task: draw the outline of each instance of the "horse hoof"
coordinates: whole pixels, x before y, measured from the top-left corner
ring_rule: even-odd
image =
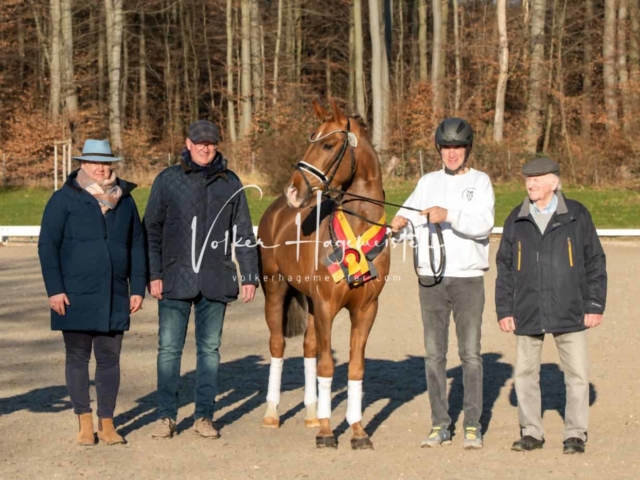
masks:
[[[280,422],[278,418],[268,417],[264,417],[262,423],[262,427],[267,428],[276,428],[276,429],[280,427]]]
[[[337,443],[336,438],[332,435],[330,436],[316,436],[316,447],[319,448],[337,448]]]
[[[318,418],[315,418],[311,419],[305,419],[305,427],[308,428],[315,428],[320,427],[320,422]]]
[[[373,449],[373,445],[369,437],[363,437],[361,438],[352,438],[351,441],[351,445],[352,449],[357,450]]]

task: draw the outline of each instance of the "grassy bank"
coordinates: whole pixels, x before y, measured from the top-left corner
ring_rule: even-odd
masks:
[[[610,187],[599,189],[569,186],[564,188],[565,196],[581,201],[591,212],[598,228],[640,228],[640,193],[634,191]],[[17,225],[39,225],[44,207],[51,195],[51,190],[21,187],[0,188],[0,225],[6,226]],[[496,205],[496,226],[501,226],[511,210],[523,200],[525,194],[523,186],[519,184],[495,185]],[[249,199],[253,223],[257,224],[264,211],[275,197],[265,195],[261,200],[257,190],[249,189],[247,193]],[[387,200],[393,203],[403,203],[414,188],[414,182],[388,184],[386,188]],[[134,190],[133,195],[141,212],[144,212],[150,191],[149,187]],[[387,207],[387,216],[391,217],[396,211],[396,207]]]

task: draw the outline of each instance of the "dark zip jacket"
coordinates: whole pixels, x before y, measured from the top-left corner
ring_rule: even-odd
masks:
[[[544,232],[541,233],[530,212],[531,203],[527,197],[522,205],[515,208],[505,222],[503,234],[497,254],[496,305],[498,320],[514,316],[517,335],[535,335],[547,333],[564,333],[585,330],[584,314],[602,314],[605,308],[607,287],[606,258],[588,210],[581,204],[558,193],[558,205]]]

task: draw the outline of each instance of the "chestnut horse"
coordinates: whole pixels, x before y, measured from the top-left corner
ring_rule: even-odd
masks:
[[[385,284],[390,264],[389,244],[384,237],[372,264],[373,279],[348,285],[351,269],[344,279],[336,283],[325,259],[335,251],[335,234],[332,245],[330,226],[336,212],[336,203],[342,203],[345,214],[343,220],[359,239],[377,223],[384,224],[384,206],[349,195],[354,194],[377,201],[384,201],[381,169],[366,128],[358,117],[347,117],[333,101],[330,115],[314,100],[314,111],[322,123],[309,139],[310,144],[303,159],[297,166],[285,188],[284,194],[271,204],[260,221],[258,235],[260,241],[261,281],[265,296],[265,314],[270,333],[271,362],[266,413],[263,420],[264,427],[279,427],[278,409],[284,350],[286,333],[302,333],[306,319],[304,345],[306,427],[321,427],[316,437],[317,447],[337,447],[337,442],[330,425],[331,405],[331,384],[334,371],[331,343],[332,324],[337,313],[344,307],[349,311],[351,322],[347,417],[353,433],[351,444],[354,449],[372,448],[372,444],[362,425],[362,385],[367,340],[378,310],[378,298]],[[316,394],[316,374],[318,383],[318,394]],[[387,233],[378,231],[379,237]]]

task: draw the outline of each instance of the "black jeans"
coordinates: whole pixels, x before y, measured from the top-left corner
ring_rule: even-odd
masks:
[[[122,331],[114,331],[107,333],[75,331],[63,331],[66,353],[66,362],[65,371],[66,381],[74,411],[78,415],[92,412],[90,406],[89,383],[89,371],[88,366],[93,345],[96,361],[95,384],[97,393],[98,417],[103,418],[113,418],[120,381],[120,354],[123,335]]]
[[[462,363],[464,398],[463,402],[464,416],[463,426],[480,428],[480,421],[483,405],[483,370],[481,352],[481,326],[485,298],[484,293],[484,277],[461,278],[457,277],[444,277],[440,284],[430,287],[420,286],[419,292],[424,330],[424,341],[426,352],[425,365],[426,369],[427,387],[431,406],[433,427],[450,428],[451,419],[448,413],[446,363],[447,359],[449,327],[451,312],[455,323],[458,346],[458,353]]]

